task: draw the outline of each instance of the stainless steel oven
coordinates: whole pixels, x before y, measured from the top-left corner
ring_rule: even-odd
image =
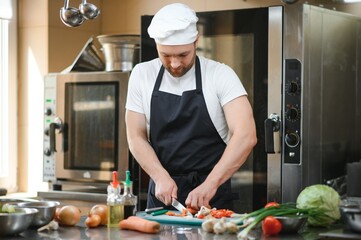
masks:
[[[198,54],[226,63],[235,70],[247,90],[249,99],[253,107],[257,131],[258,142],[247,161],[232,178],[233,190],[239,194],[239,200],[234,204],[237,212],[245,212],[262,207],[267,201],[294,202],[301,190],[308,185],[327,182],[346,174],[346,162],[358,161],[361,157],[361,129],[359,125],[360,120],[361,88],[361,23],[360,18],[336,11],[301,3],[296,3],[283,6],[275,6],[262,8],[204,12],[198,12],[199,21],[198,26],[200,36]],[[146,31],[153,16],[142,16],[141,62],[157,57],[155,44]],[[147,175],[141,170],[141,191],[146,191]]]
[[[125,179],[125,171],[128,170],[129,156],[124,119],[127,88],[128,84],[129,72],[72,72],[64,74],[60,73],[46,75],[45,81],[44,149],[44,181],[50,182],[54,184],[69,183],[75,183],[89,185],[111,181],[113,171],[118,171],[120,179]]]

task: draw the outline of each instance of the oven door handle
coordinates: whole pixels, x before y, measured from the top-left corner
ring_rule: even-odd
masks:
[[[280,152],[280,145],[278,139],[279,139],[279,135],[281,123],[279,115],[273,113],[266,119],[264,123],[265,133],[265,149],[266,153],[273,153]],[[275,138],[277,139],[276,143],[277,143],[275,146]]]
[[[50,151],[53,153],[57,152],[56,151],[56,138],[55,134],[57,129],[59,134],[60,132],[61,134],[63,127],[63,125],[61,119],[57,117],[57,118],[54,119],[54,122],[50,123],[49,127],[49,131],[50,147]]]

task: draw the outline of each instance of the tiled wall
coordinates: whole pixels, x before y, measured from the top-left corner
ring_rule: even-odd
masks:
[[[48,184],[42,183],[42,166],[43,156],[42,152],[43,120],[43,76],[50,72],[60,72],[71,64],[88,39],[92,36],[103,34],[140,34],[140,15],[152,15],[164,5],[178,1],[160,0],[92,0],[87,1],[101,7],[101,14],[97,19],[88,21],[79,27],[69,28],[60,21],[59,12],[63,4],[63,0],[19,0],[19,60],[18,101],[18,147],[19,167],[18,178],[19,190],[34,192],[46,190]],[[179,1],[188,5],[197,11],[205,11],[246,8],[270,6],[283,4],[280,0],[187,0]],[[338,8],[361,16],[360,4],[353,4],[346,7]],[[306,1],[316,5],[323,4],[327,7],[330,0],[315,1]],[[82,0],[70,0],[70,7],[77,7]],[[295,4],[301,4],[305,1],[299,1]]]

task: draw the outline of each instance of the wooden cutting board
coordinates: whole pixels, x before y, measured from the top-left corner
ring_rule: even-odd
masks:
[[[170,216],[163,214],[164,215],[153,216],[144,212],[138,212],[137,215],[138,216],[148,220],[156,221],[157,222],[167,224],[177,224],[186,225],[201,226],[201,225],[204,221],[203,219],[199,219],[195,218],[190,219],[186,217],[182,217]],[[175,213],[180,214],[180,212],[175,211]]]

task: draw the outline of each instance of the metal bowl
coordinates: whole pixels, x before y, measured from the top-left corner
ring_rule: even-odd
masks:
[[[299,231],[304,225],[307,221],[307,217],[301,216],[296,217],[286,216],[276,216],[274,217],[280,221],[282,225],[282,229],[281,232],[284,233],[295,233]]]
[[[0,236],[6,236],[18,234],[24,231],[29,227],[33,220],[33,219],[38,211],[37,209],[31,208],[21,208],[15,207],[15,212],[13,213],[0,213]]]
[[[25,202],[17,203],[16,206],[23,208],[34,208],[38,210],[38,212],[35,216],[30,226],[36,228],[42,227],[52,221],[54,218],[56,210],[56,207],[60,205],[60,203],[55,201],[39,201],[37,202]]]
[[[361,232],[361,207],[357,206],[358,207],[355,206],[351,207],[340,207],[341,215],[343,222],[347,225],[345,226],[349,227],[352,231]]]

